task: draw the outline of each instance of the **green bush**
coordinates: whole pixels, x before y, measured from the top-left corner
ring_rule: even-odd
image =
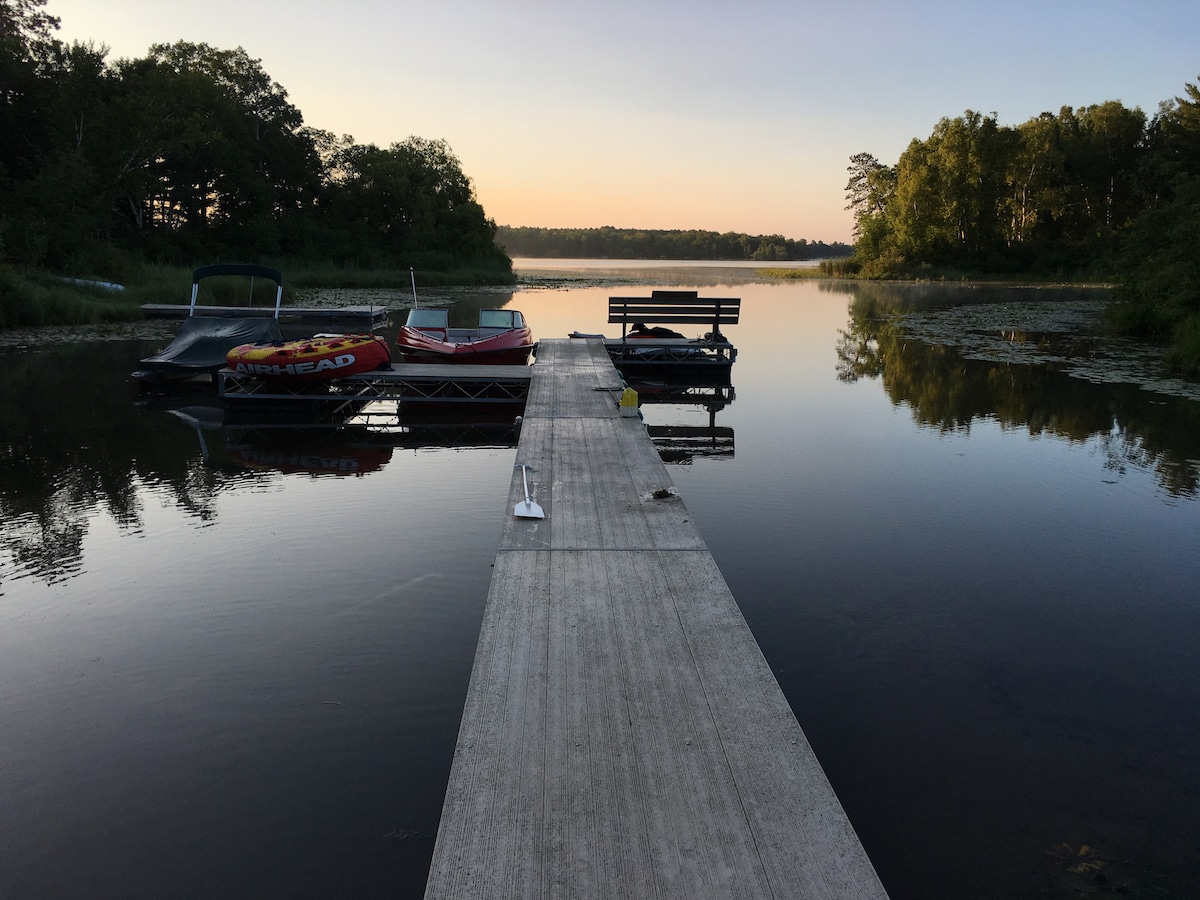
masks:
[[[1193,315],[1180,322],[1175,328],[1172,345],[1167,354],[1166,361],[1171,368],[1193,377],[1200,376],[1200,315]]]
[[[1109,311],[1109,319],[1120,329],[1135,334],[1171,340],[1173,345],[1166,358],[1171,367],[1192,374],[1200,374],[1200,260],[1195,252],[1200,240],[1200,180],[1188,179],[1180,181],[1174,197],[1168,202],[1141,215],[1131,229],[1118,262],[1124,276],[1114,295],[1114,302]]]
[[[41,324],[42,312],[29,286],[9,267],[0,266],[0,327],[9,328]]]
[[[127,292],[108,289],[95,284],[79,283],[57,276],[39,272],[29,273],[6,267],[0,267],[0,327],[6,328],[85,324],[135,320],[142,316],[139,301]]]

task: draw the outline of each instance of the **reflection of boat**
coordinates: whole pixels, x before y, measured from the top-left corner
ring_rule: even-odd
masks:
[[[283,335],[278,322],[278,313],[282,295],[282,277],[278,270],[255,265],[228,264],[201,267],[194,270],[189,313],[171,343],[159,353],[141,360],[139,370],[132,374],[144,387],[158,387],[204,375],[212,376],[226,364],[226,353],[233,347],[243,343],[282,340]],[[249,316],[237,318],[194,315],[200,283],[204,278],[227,275],[250,277],[253,292],[253,278],[262,276],[276,283],[275,317]]]
[[[690,465],[694,457],[733,458],[735,449],[734,429],[716,425],[716,414],[734,402],[736,394],[732,385],[715,385],[708,383],[690,383],[685,379],[645,381],[630,380],[629,384],[637,393],[639,405],[650,406],[702,407],[708,414],[707,427],[678,421],[672,424],[662,424],[648,420],[647,430],[662,460],[669,464]],[[661,419],[661,415],[651,415],[649,419]]]
[[[710,424],[709,426],[695,426],[677,425],[647,426],[647,431],[662,460],[669,464],[690,465],[694,457],[731,458],[734,454],[734,429]]]
[[[688,405],[702,406],[712,413],[723,409],[735,400],[736,394],[733,385],[719,385],[693,384],[675,381],[634,381],[628,383],[638,394],[639,404]]]
[[[321,381],[390,367],[391,355],[386,340],[375,335],[361,334],[357,335],[319,335],[302,340],[247,343],[231,348],[226,355],[227,367],[240,375],[280,381],[302,382]]]
[[[179,405],[163,409],[194,429],[206,466],[240,473],[248,469],[317,476],[365,475],[382,469],[391,461],[395,448],[517,447],[520,428],[519,422],[507,417],[466,422],[456,419],[432,420],[419,424],[400,421],[396,410],[365,413],[344,424],[316,424],[306,421],[288,421],[272,417],[243,421],[232,420],[220,406]],[[213,447],[206,433],[219,435],[221,440]]]
[[[382,469],[391,459],[393,447],[386,445],[367,445],[331,444],[324,447],[319,444],[315,446],[286,447],[272,446],[240,446],[231,448],[235,460],[250,468],[274,470],[287,474],[302,473],[313,475],[352,475],[359,476]]]
[[[522,365],[527,363],[534,346],[532,332],[519,311],[504,309],[480,309],[478,329],[449,328],[447,310],[422,308],[410,311],[405,325],[400,328],[397,341],[401,355],[405,362]]]

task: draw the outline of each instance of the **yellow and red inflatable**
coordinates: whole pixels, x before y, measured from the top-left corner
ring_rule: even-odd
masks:
[[[240,345],[228,351],[226,361],[228,367],[239,374],[268,379],[296,381],[326,380],[386,368],[391,364],[391,354],[387,343],[383,338],[368,334],[321,335],[301,340]]]

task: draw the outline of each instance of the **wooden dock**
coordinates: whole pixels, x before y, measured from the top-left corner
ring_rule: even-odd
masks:
[[[515,470],[425,898],[573,898],[884,898],[882,885],[639,419],[620,417],[615,402],[619,379],[599,340],[541,341],[515,462],[528,464],[533,500],[545,509],[545,520],[516,519],[511,510],[523,498],[520,470]]]

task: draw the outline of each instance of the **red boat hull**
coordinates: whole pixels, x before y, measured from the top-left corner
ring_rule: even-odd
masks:
[[[404,362],[421,363],[482,364],[503,365],[526,365],[533,349],[532,331],[527,327],[513,329],[478,340],[456,343],[439,339],[438,333],[419,330],[406,325],[401,328],[397,337],[399,352]]]

